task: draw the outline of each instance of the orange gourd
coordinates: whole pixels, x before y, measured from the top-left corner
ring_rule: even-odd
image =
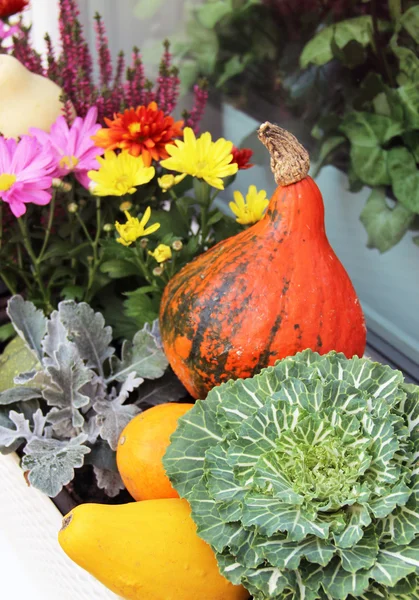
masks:
[[[316,184],[308,174],[310,157],[294,136],[275,125],[266,123],[259,128],[258,137],[270,151],[272,172],[278,185],[271,199],[265,216],[252,227],[218,244],[187,265],[168,282],[161,304],[160,323],[164,349],[173,369],[192,396],[202,398],[215,386],[230,379],[250,377],[279,359],[309,348],[322,354],[335,350],[344,353],[348,358],[354,355],[362,356],[365,348],[366,334],[363,313],[351,280],[330,245],[325,232],[323,199]]]

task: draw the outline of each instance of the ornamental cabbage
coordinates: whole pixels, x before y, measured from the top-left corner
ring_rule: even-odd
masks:
[[[234,584],[242,584],[252,593],[255,600],[300,600],[361,598],[371,600],[419,599],[419,491],[417,461],[419,445],[419,387],[404,383],[401,372],[363,358],[346,359],[344,355],[333,352],[323,356],[307,350],[276,363],[253,378],[228,382],[212,390],[205,401],[199,401],[180,421],[164,459],[165,468],[179,494],[189,501],[199,534],[215,551],[221,573]]]

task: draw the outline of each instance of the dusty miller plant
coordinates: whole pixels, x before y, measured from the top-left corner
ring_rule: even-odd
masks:
[[[132,341],[123,341],[119,358],[112,344],[112,328],[105,325],[104,318],[87,304],[64,300],[48,318],[30,302],[14,295],[8,303],[8,314],[18,335],[34,357],[30,362],[31,369],[14,377],[14,386],[0,393],[0,449],[4,454],[19,449],[23,451],[22,468],[26,471],[29,483],[54,498],[74,477],[74,469],[80,467],[87,461],[93,465],[98,487],[104,489],[109,496],[115,496],[124,487],[115,467],[115,452],[119,435],[126,424],[146,406],[178,399],[184,394],[184,390],[173,374],[167,370],[168,363],[161,347],[157,324],[147,325],[135,335]]]

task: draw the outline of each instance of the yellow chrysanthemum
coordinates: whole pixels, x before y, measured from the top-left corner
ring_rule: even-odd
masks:
[[[183,174],[175,176],[172,174],[166,174],[161,177],[157,179],[158,183],[158,184],[163,191],[166,191],[170,189],[174,186],[181,182],[186,176],[186,173]]]
[[[262,190],[258,191],[255,185],[250,185],[245,199],[239,191],[234,191],[234,202],[229,202],[229,207],[236,216],[236,221],[243,225],[248,225],[253,224],[260,220],[270,201],[266,197],[266,191]]]
[[[115,221],[115,227],[120,236],[116,241],[125,246],[129,246],[131,243],[135,242],[138,238],[152,233],[159,229],[160,224],[156,223],[145,229],[145,227],[151,216],[151,210],[148,206],[141,220],[135,217],[132,217],[126,210],[124,213],[127,219],[127,223],[121,224]]]
[[[184,140],[175,140],[175,144],[167,144],[166,149],[171,158],[161,161],[161,165],[165,168],[194,176],[203,179],[210,185],[223,191],[224,185],[222,178],[235,174],[238,169],[237,163],[230,163],[233,157],[232,153],[233,143],[222,138],[213,143],[210,132],[205,132],[197,140],[192,129],[188,127],[184,129]]]
[[[158,263],[162,263],[168,260],[172,257],[172,252],[170,247],[164,244],[159,244],[154,251],[154,252],[149,251],[149,254],[155,258],[155,259]]]
[[[104,157],[97,156],[97,159],[102,167],[97,171],[89,171],[88,176],[94,183],[92,186],[92,192],[98,196],[121,196],[134,193],[137,187],[147,183],[154,177],[155,173],[154,167],[145,167],[141,156],[137,157],[132,156],[128,151],[124,151],[117,155],[114,151],[106,151]]]

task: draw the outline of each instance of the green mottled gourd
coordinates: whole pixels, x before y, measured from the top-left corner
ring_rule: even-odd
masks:
[[[174,371],[194,398],[204,398],[213,387],[231,379],[250,377],[280,359],[308,348],[321,354],[334,350],[342,352],[348,357],[364,355],[366,331],[362,309],[350,278],[331,247],[325,233],[323,199],[316,184],[309,175],[309,155],[292,134],[275,125],[266,122],[259,128],[258,137],[271,153],[271,167],[278,186],[271,199],[265,216],[252,227],[218,244],[184,267],[167,285],[161,302],[160,323],[164,350]]]

